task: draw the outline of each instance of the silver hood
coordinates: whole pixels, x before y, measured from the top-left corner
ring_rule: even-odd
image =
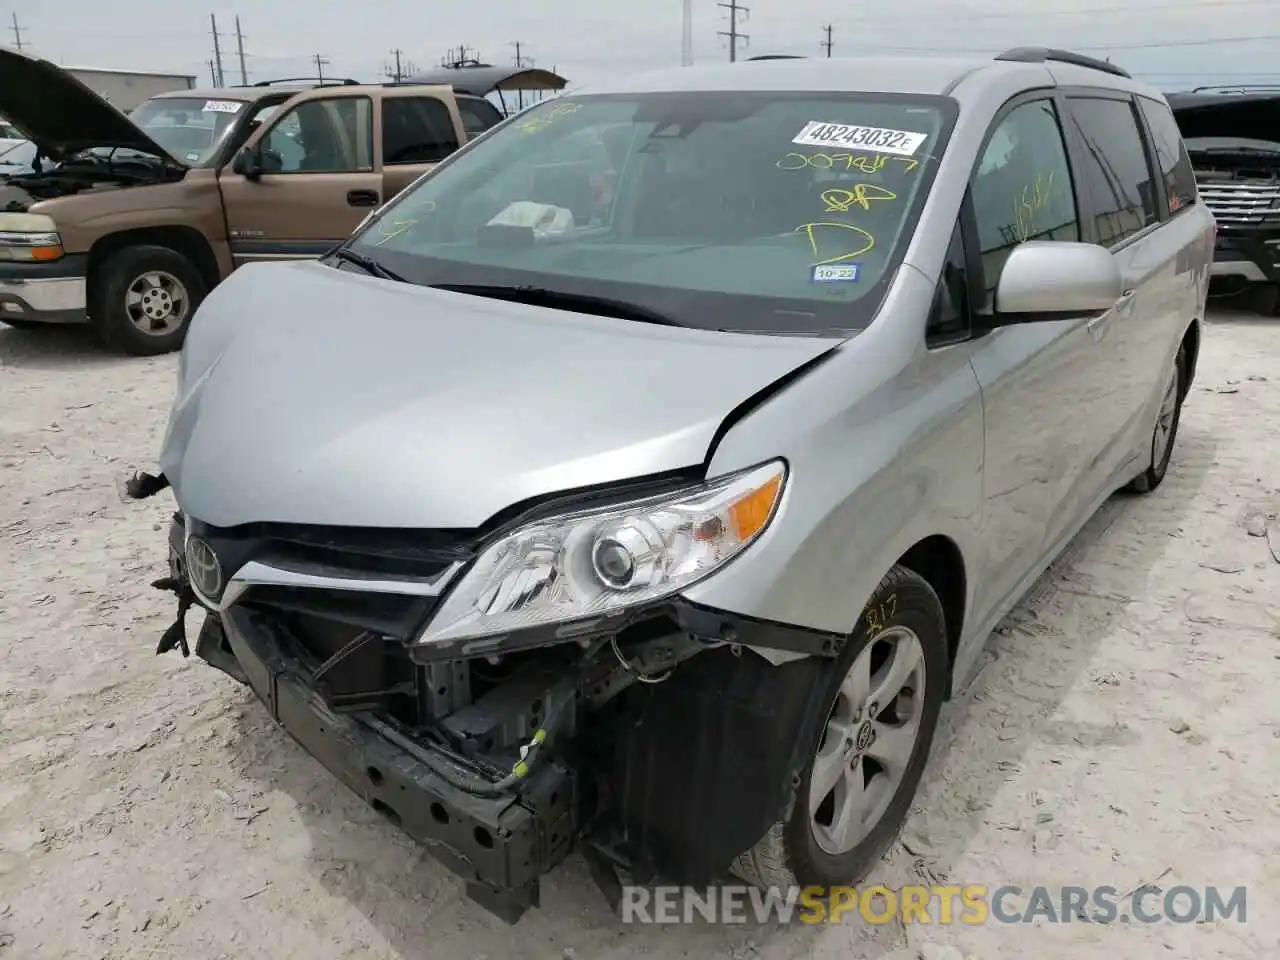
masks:
[[[245,265],[214,291],[195,317],[183,351],[181,381],[160,461],[182,511],[216,527],[268,522],[398,528],[475,528],[504,508],[533,497],[701,464],[724,417],[744,401],[837,343],[832,340],[721,333],[659,326],[486,299],[375,279],[313,263]]]

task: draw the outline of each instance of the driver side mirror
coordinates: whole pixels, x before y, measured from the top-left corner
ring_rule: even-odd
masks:
[[[232,162],[232,172],[244,176],[247,180],[256,181],[261,177],[263,171],[259,155],[253,148],[246,147],[237,153]]]
[[[993,316],[989,317],[988,326],[998,327],[1031,322],[1043,322],[1104,313],[1114,307],[1124,292],[1123,278],[1110,252],[1102,246],[1082,242],[1026,241],[1013,248],[1005,262],[996,285]]]
[[[277,152],[258,145],[257,147],[246,147],[237,153],[232,163],[232,171],[254,182],[258,181],[264,173],[280,172],[283,168],[283,160]]]

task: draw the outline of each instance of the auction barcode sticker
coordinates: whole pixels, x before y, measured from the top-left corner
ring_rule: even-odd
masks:
[[[243,102],[233,101],[210,100],[205,102],[202,108],[202,112],[216,112],[232,114],[238,113],[243,106]]]
[[[903,156],[912,156],[928,137],[928,134],[867,126],[811,121],[802,130],[791,142],[811,146],[829,146],[850,149],[857,149]]]

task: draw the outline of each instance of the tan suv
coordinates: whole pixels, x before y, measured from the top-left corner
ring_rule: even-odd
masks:
[[[362,85],[352,81],[289,81],[236,88],[174,91],[150,99],[126,117],[54,63],[0,47],[0,111],[38,146],[41,160],[35,173],[0,179],[0,321],[22,328],[88,320],[104,345],[136,355],[160,354],[179,348],[193,312],[206,293],[239,264],[251,261],[315,257],[342,240],[365,216],[471,137],[502,120],[502,113],[483,97],[454,93],[450,86],[410,84]]]

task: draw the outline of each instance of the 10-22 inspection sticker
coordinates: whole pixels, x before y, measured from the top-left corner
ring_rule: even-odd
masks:
[[[860,274],[860,265],[856,263],[846,263],[844,264],[822,264],[814,265],[811,269],[811,282],[820,283],[843,282],[858,282]]]
[[[809,121],[792,143],[811,146],[831,146],[912,157],[927,138],[929,134],[857,125]]]

